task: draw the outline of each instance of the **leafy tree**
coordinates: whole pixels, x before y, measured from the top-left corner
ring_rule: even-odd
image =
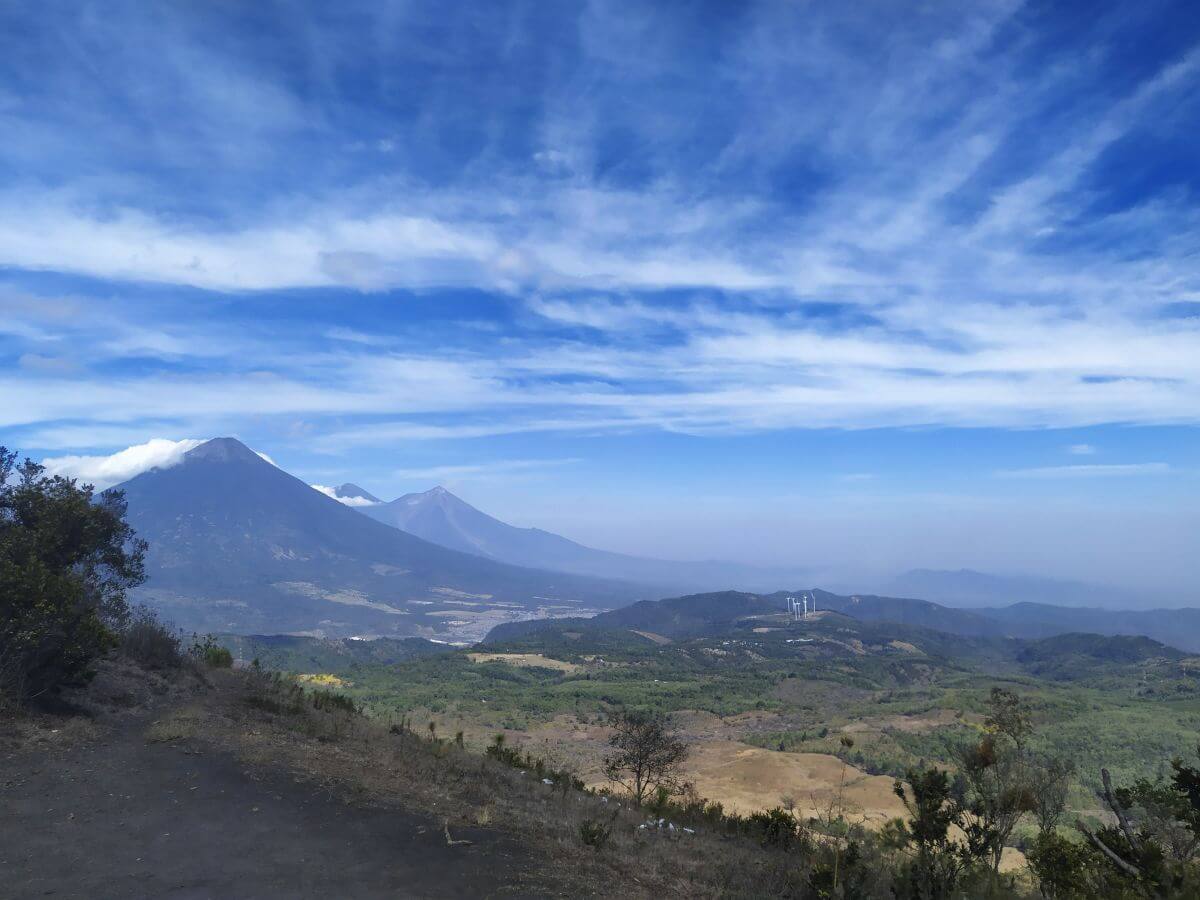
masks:
[[[1023,750],[1026,738],[1032,733],[1032,715],[1028,706],[1014,691],[993,686],[988,701],[989,710],[984,723],[987,730],[993,734],[1002,735],[1011,741],[1019,750]]]
[[[1093,895],[1122,895],[1138,897],[1200,897],[1200,875],[1194,863],[1200,831],[1200,770],[1177,759],[1172,761],[1172,774],[1168,780],[1141,780],[1129,789],[1114,789],[1108,769],[1101,769],[1103,789],[1101,796],[1117,823],[1093,830],[1081,821],[1076,827],[1087,839],[1095,854]]]
[[[1071,840],[1050,829],[1040,831],[1026,855],[1030,869],[1037,881],[1041,894],[1050,900],[1086,900],[1093,895],[1087,875],[1093,864],[1087,846]]]
[[[1017,694],[1002,688],[993,688],[988,702],[989,712],[985,720],[986,733],[979,743],[962,748],[959,753],[959,770],[966,787],[963,828],[971,855],[988,861],[993,892],[1003,851],[1014,829],[1024,815],[1038,809],[1031,760],[1024,744],[1032,729],[1030,710]]]
[[[93,658],[115,645],[115,634],[128,618],[127,590],[143,581],[146,543],[138,539],[124,518],[126,509],[122,494],[110,491],[94,496],[92,488],[61,476],[46,477],[43,468],[29,460],[18,466],[16,453],[0,447],[0,692],[19,701],[37,697],[61,685],[81,680]]]
[[[905,822],[894,823],[891,841],[916,849],[914,858],[897,872],[893,891],[897,897],[915,900],[942,900],[956,895],[964,876],[972,861],[972,853],[968,846],[951,837],[950,827],[964,825],[964,810],[947,772],[936,767],[923,770],[910,769],[907,773],[907,784],[896,780],[893,790],[908,810],[910,818]]]
[[[614,731],[609,741],[612,751],[605,759],[604,770],[607,778],[627,788],[639,805],[653,792],[665,791],[670,795],[682,793],[686,787],[682,779],[681,768],[689,749],[671,727],[669,720],[661,714],[637,711],[622,711],[613,715],[611,722]]]
[[[1154,780],[1141,779],[1128,788],[1114,787],[1108,769],[1101,769],[1102,790],[1099,797],[1108,808],[1114,822],[1095,829],[1080,820],[1075,824],[1087,842],[1072,841],[1051,828],[1043,828],[1026,855],[1043,896],[1057,900],[1072,900],[1095,897],[1132,898],[1192,898],[1200,895],[1200,873],[1195,862],[1200,845],[1200,770],[1178,758],[1171,762],[1172,775]]]
[[[1200,847],[1200,770],[1185,764],[1180,757],[1171,761],[1172,774],[1169,778],[1139,779],[1131,788],[1118,788],[1113,792],[1117,803],[1126,811],[1136,811],[1140,820],[1140,828],[1161,846],[1168,857],[1178,862],[1186,862],[1195,858]]]

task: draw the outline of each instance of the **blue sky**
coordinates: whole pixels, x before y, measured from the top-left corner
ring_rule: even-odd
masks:
[[[1200,7],[1187,3],[1098,4],[502,3],[135,4],[0,5],[0,441],[100,483],[172,452],[165,444],[104,459],[130,446],[234,434],[314,484],[353,480],[386,497],[441,482],[493,513],[614,549],[660,555],[802,562],[867,574],[924,565],[1032,572],[1195,592],[1200,524],[1200,172],[1194,143],[1200,115]]]

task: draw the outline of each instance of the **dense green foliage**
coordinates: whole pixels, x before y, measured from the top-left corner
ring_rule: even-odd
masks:
[[[606,629],[582,633],[570,622],[487,647],[492,652],[538,653],[584,667],[575,673],[471,661],[465,652],[448,649],[390,665],[368,661],[355,641],[351,657],[335,644],[318,651],[307,638],[293,650],[276,646],[271,665],[292,672],[333,672],[353,683],[345,689],[368,709],[387,717],[413,712],[466,719],[488,727],[522,729],[562,714],[600,722],[614,709],[699,710],[723,716],[759,711],[768,717],[741,735],[742,740],[768,749],[835,754],[874,774],[902,777],[912,767],[955,764],[959,748],[979,737],[991,689],[997,685],[1017,691],[1029,705],[1036,729],[1030,740],[1031,752],[1074,761],[1077,769],[1070,800],[1076,808],[1092,807],[1101,766],[1123,782],[1165,773],[1170,758],[1188,752],[1200,731],[1200,671],[1194,660],[1153,642],[1138,642],[1130,660],[1130,639],[1069,636],[1033,642],[973,639],[830,616],[827,620],[759,634],[756,621],[729,626],[719,635],[660,644],[630,631]],[[1062,648],[1063,660],[1052,680],[1032,676],[1020,658],[1032,646],[1038,664]],[[838,743],[843,728],[853,728],[856,746],[849,750]],[[895,649],[895,640],[907,642],[913,650]]]
[[[195,637],[189,652],[196,659],[213,668],[230,668],[233,664],[233,656],[231,650],[219,643],[214,635],[206,635],[202,637]]]
[[[18,467],[15,454],[0,447],[0,693],[19,700],[41,696],[63,684],[84,679],[92,659],[117,644],[116,634],[128,621],[127,590],[143,581],[145,544],[137,539],[125,519],[125,502],[119,493],[107,492],[95,497],[90,487],[60,476],[46,477],[43,468],[28,460]]]
[[[390,719],[436,717],[495,728],[525,729],[563,715],[594,724],[631,709],[657,715],[697,709],[723,717],[739,739],[765,748],[834,754],[872,773],[893,775],[909,808],[909,817],[873,831],[836,814],[803,821],[789,808],[736,817],[698,797],[648,796],[646,810],[675,822],[751,836],[764,846],[804,856],[806,896],[878,896],[881,891],[900,897],[1018,896],[1022,889],[998,868],[1004,846],[1023,848],[1044,897],[1184,897],[1191,888],[1197,842],[1191,795],[1200,796],[1200,779],[1177,759],[1191,752],[1200,733],[1200,666],[1182,652],[1145,639],[1070,634],[1038,641],[964,637],[832,614],[801,624],[757,614],[710,625],[689,617],[682,637],[567,621],[514,630],[510,640],[488,642],[488,654],[539,654],[557,667],[538,667],[526,656],[520,666],[454,649],[388,664],[341,650],[283,649],[276,658],[292,671],[334,673],[347,682],[344,691],[371,712]],[[1102,768],[1109,771],[1141,839],[1136,854],[1096,811]],[[523,768],[537,764],[528,754],[499,742],[488,753]],[[1077,822],[1137,871],[1132,874],[1072,826]]]

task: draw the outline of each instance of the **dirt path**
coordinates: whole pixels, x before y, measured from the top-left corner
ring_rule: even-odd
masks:
[[[197,739],[151,744],[144,735],[148,721],[138,716],[98,741],[61,749],[0,751],[0,894],[5,897],[126,898],[361,898],[533,896],[523,885],[528,857],[521,848],[492,830],[452,828],[454,838],[474,841],[471,845],[448,846],[441,822],[401,811],[352,805],[281,773],[250,772],[231,755],[211,750]]]

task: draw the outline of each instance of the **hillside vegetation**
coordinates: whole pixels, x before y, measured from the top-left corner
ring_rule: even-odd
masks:
[[[693,607],[681,600],[636,605],[588,620],[553,620],[504,626],[488,640],[486,657],[454,651],[382,665],[324,660],[323,669],[346,677],[348,693],[377,715],[426,715],[483,742],[496,729],[524,736],[581,769],[595,768],[603,742],[586,734],[614,708],[644,708],[691,716],[693,741],[735,741],[768,750],[837,756],[867,774],[901,777],[914,765],[952,765],[960,745],[978,735],[988,695],[997,684],[1019,692],[1029,704],[1038,727],[1035,748],[1076,760],[1070,803],[1082,812],[1095,810],[1100,766],[1127,780],[1163,774],[1171,757],[1191,753],[1200,732],[1200,669],[1188,654],[1147,639],[1072,634],[1035,641],[1004,638],[968,638],[911,626],[859,621],[836,612],[823,612],[805,622],[792,622],[762,597],[704,594]],[[302,655],[275,658],[285,670],[314,671]],[[555,666],[505,664],[505,655],[554,660]],[[855,737],[852,749],[840,743],[845,734]],[[769,803],[790,792],[782,785]]]

